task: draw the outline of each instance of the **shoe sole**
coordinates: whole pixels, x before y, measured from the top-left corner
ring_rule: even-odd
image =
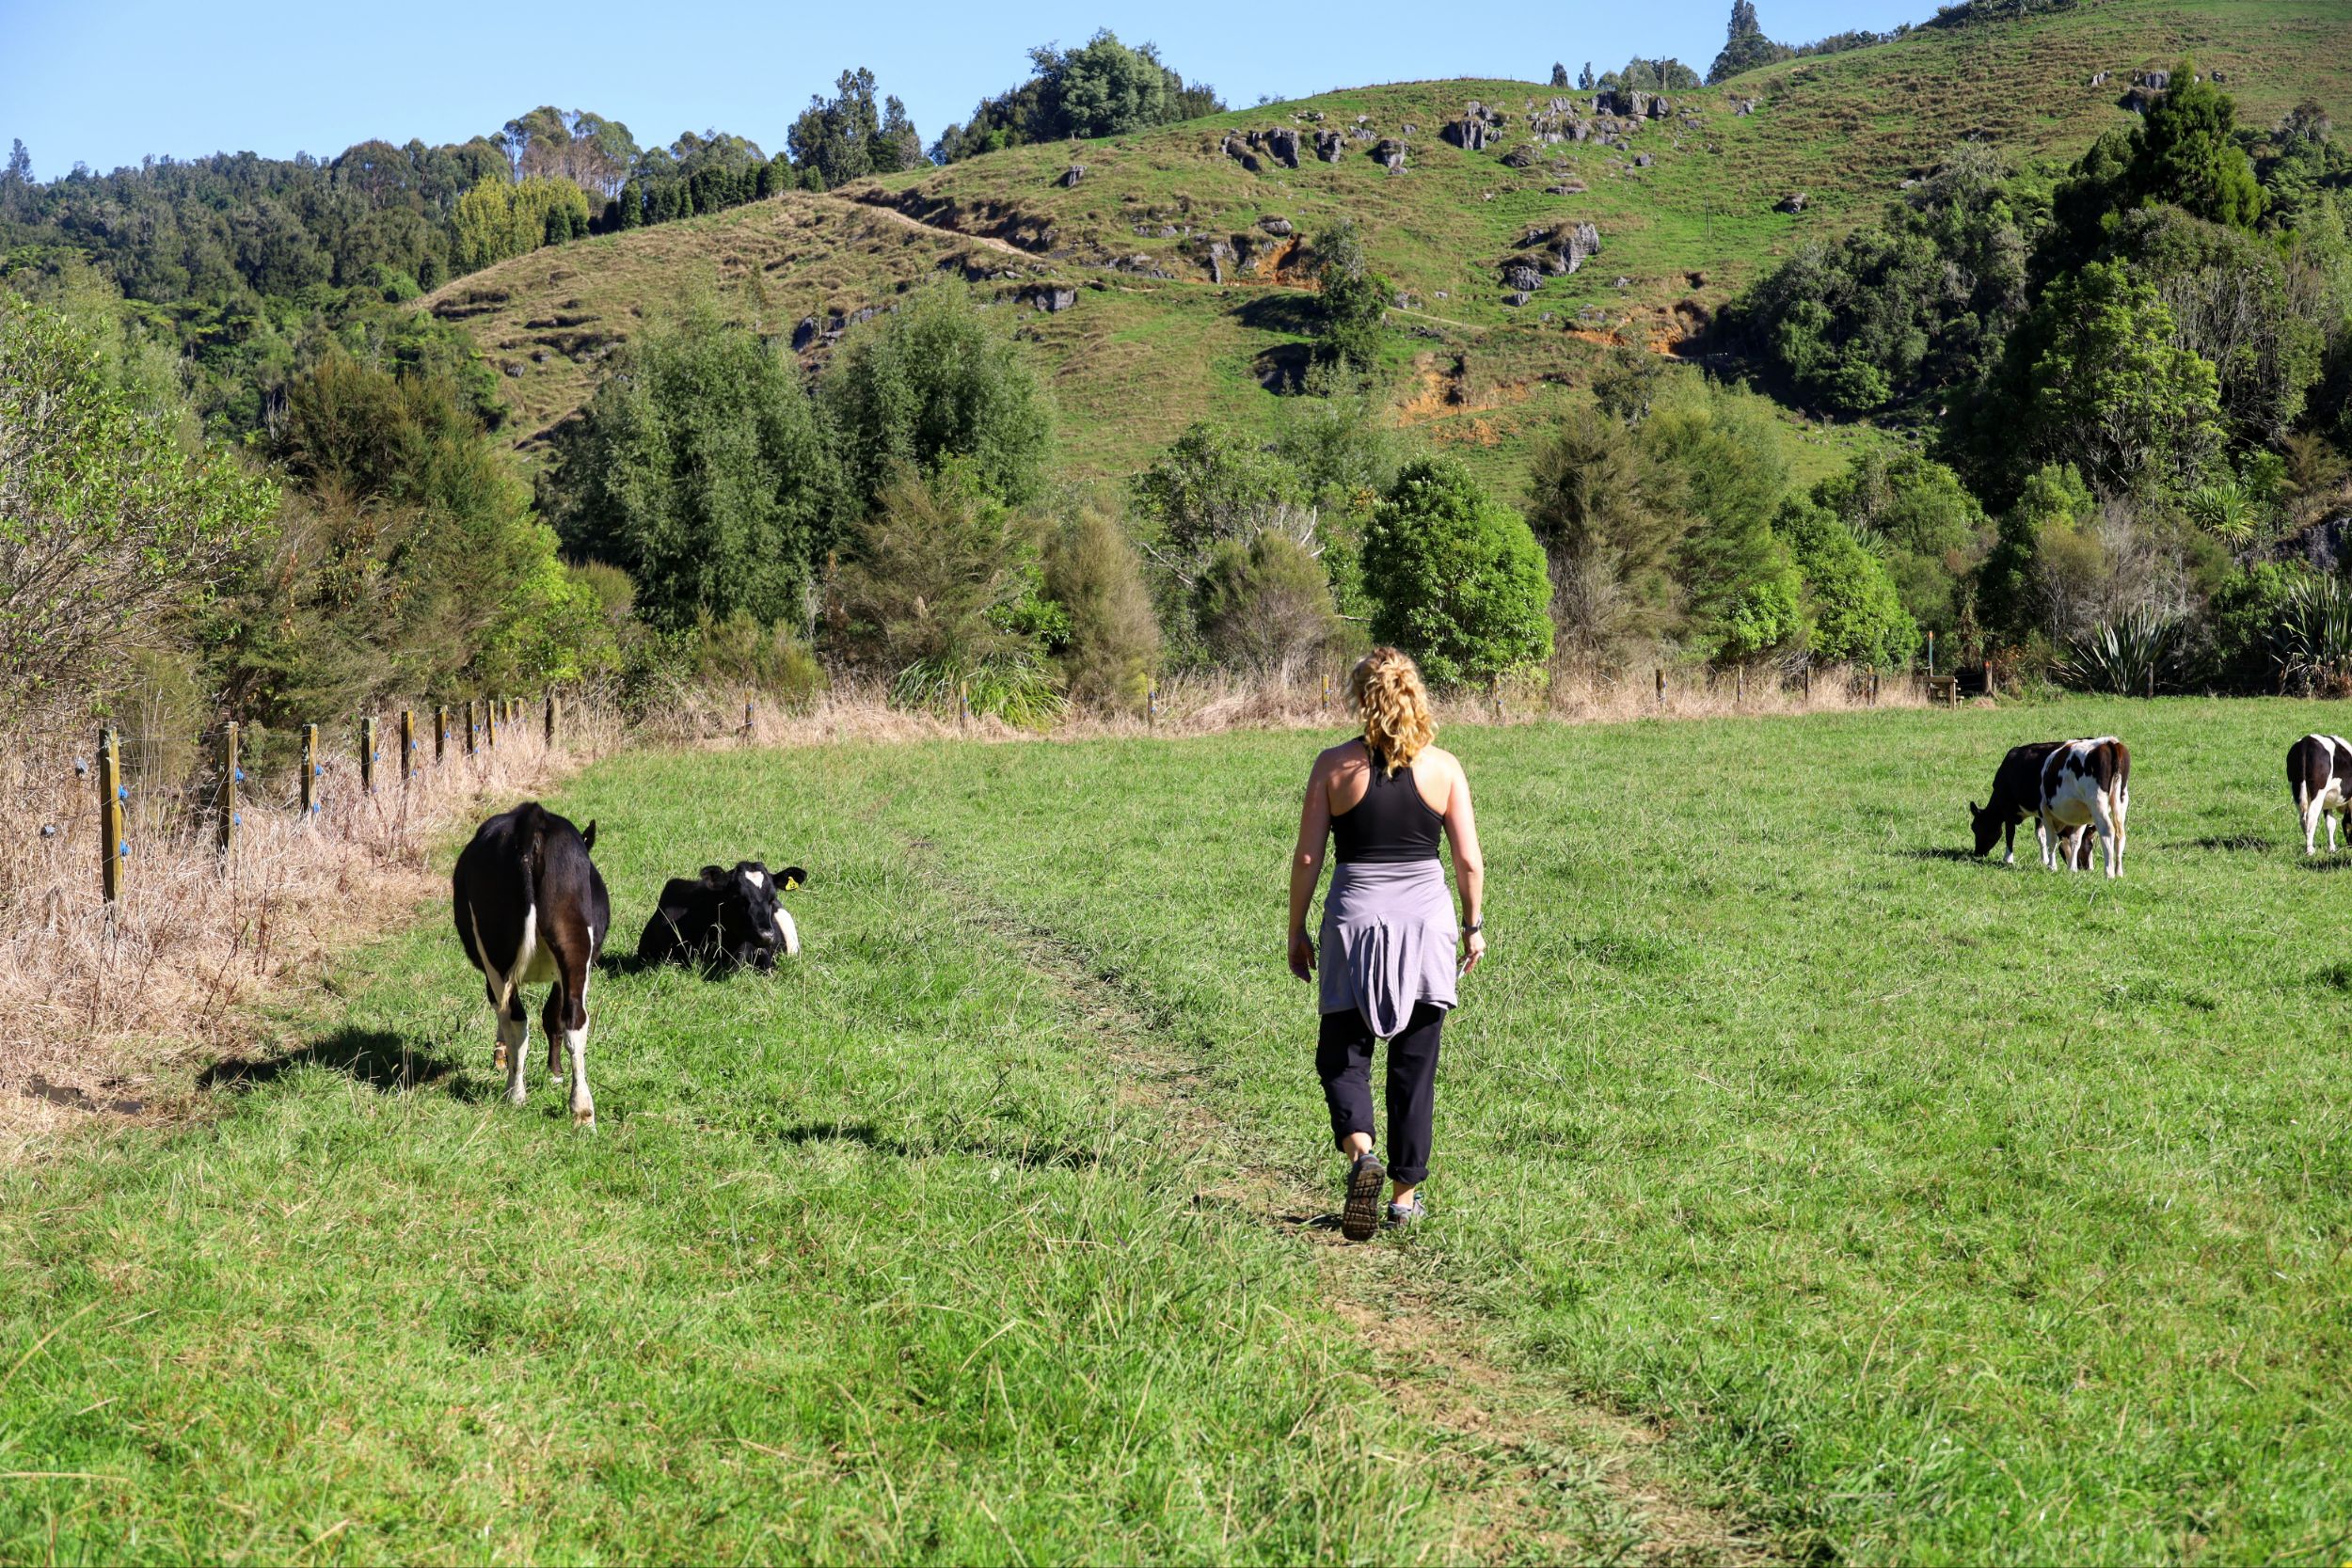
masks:
[[[1363,1241],[1375,1236],[1378,1227],[1381,1191],[1386,1178],[1385,1169],[1376,1159],[1367,1158],[1352,1165],[1342,1224],[1343,1235],[1352,1241]]]

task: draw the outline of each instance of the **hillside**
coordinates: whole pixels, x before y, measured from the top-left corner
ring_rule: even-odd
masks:
[[[946,270],[1036,309],[1029,324],[1064,411],[1064,456],[1080,474],[1118,475],[1198,417],[1246,419],[1297,372],[1306,338],[1307,235],[1343,217],[1360,225],[1373,261],[1402,291],[1387,380],[1396,415],[1494,470],[1513,467],[1522,436],[1606,343],[1684,349],[1724,301],[1795,245],[1866,219],[1955,141],[1982,138],[2019,159],[2073,155],[2106,128],[2131,122],[2119,95],[2136,69],[2169,67],[2185,52],[2221,76],[2249,123],[2266,123],[2303,96],[2352,110],[2352,5],[2343,0],[2089,0],[2076,9],[2021,22],[1915,32],[1874,48],[1782,63],[1653,105],[1612,104],[1519,81],[1422,82],[1343,90],[1099,141],[1018,148],[948,166],[540,251],[458,280],[424,301],[437,316],[463,323],[508,380],[518,445],[529,450],[586,395],[602,356],[648,313],[699,290],[782,334],[815,317],[809,353],[823,352],[823,325]],[[1558,263],[1506,280],[1512,261],[1538,261],[1589,223],[1601,248],[1564,276]],[[1375,154],[1402,150],[1395,172]]]

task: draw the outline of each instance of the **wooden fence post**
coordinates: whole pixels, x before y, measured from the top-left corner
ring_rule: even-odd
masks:
[[[1935,633],[1931,629],[1926,635],[1927,656],[1927,673],[1931,676],[1934,674],[1935,661]]]
[[[546,697],[544,739],[547,748],[551,752],[558,742],[560,720],[560,698],[551,690]]]
[[[1155,732],[1157,708],[1156,685],[1147,679],[1147,733]]]
[[[744,707],[744,721],[742,728],[742,734],[745,744],[750,744],[755,734],[755,715],[754,703],[747,698]]]
[[[233,851],[236,831],[240,824],[238,784],[243,780],[240,760],[240,725],[231,721],[224,725],[220,774],[216,805],[218,816],[216,830],[217,847],[225,860]]]
[[[1330,700],[1330,677],[1327,671],[1321,677],[1321,689],[1320,705],[1321,710],[1327,713]]]
[[[375,763],[377,759],[377,719],[372,715],[361,718],[359,728],[360,768],[362,794],[372,796],[374,792]]]
[[[495,751],[498,742],[499,703],[498,699],[486,699],[484,704],[485,718],[484,730],[484,744],[488,751]]]
[[[1746,699],[1745,685],[1745,666],[1738,666],[1735,673],[1735,707],[1743,706]]]
[[[1985,695],[1989,698],[1994,695],[1993,673],[1993,667],[1988,659],[1983,663],[1984,688]]]
[[[959,699],[960,723],[967,728],[970,724],[972,716],[968,694],[968,681],[959,681]]]
[[[447,705],[436,705],[434,718],[435,738],[435,762],[437,767],[445,761],[450,723],[450,712]]]
[[[121,781],[119,735],[112,727],[102,727],[99,735],[97,782],[100,799],[100,809],[103,900],[110,907],[120,897],[126,847],[123,842],[125,788]]]
[[[2153,660],[2147,669],[2146,679],[2146,696],[2152,700],[2155,694],[2155,668]]]
[[[410,784],[415,768],[417,744],[415,736],[413,709],[404,708],[400,714],[401,777],[404,790]]]
[[[306,821],[320,810],[317,790],[318,781],[321,775],[321,766],[318,760],[317,727],[314,723],[303,726],[301,752],[301,803]]]
[[[470,757],[477,753],[479,728],[476,714],[476,703],[470,699],[466,702],[464,714],[466,732],[464,747],[465,754]]]
[[[1666,682],[1662,667],[1656,667],[1654,673],[1657,705],[1661,713],[1664,709],[1666,701]]]

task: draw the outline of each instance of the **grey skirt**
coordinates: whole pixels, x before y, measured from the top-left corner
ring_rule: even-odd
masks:
[[[1440,862],[1434,859],[1408,863],[1345,863],[1335,866],[1324,907],[1319,955],[1321,1012],[1360,1011],[1375,1037],[1391,1038],[1405,1028],[1416,1005],[1424,1002],[1448,1009],[1456,1005],[1458,927]]]

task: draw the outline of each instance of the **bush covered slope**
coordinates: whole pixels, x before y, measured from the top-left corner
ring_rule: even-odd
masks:
[[[600,355],[683,292],[705,292],[778,333],[834,315],[879,305],[930,272],[956,270],[1011,298],[1070,304],[1033,322],[1065,414],[1066,454],[1084,472],[1124,474],[1200,416],[1240,418],[1304,365],[1311,234],[1343,218],[1360,227],[1371,260],[1409,302],[1391,315],[1382,379],[1400,418],[1460,446],[1479,468],[1518,467],[1520,435],[1554,409],[1554,388],[1580,381],[1597,341],[1688,347],[1723,303],[1805,240],[1843,233],[1961,140],[1988,141],[2011,160],[2074,157],[2104,131],[2134,122],[2121,99],[2135,71],[2169,68],[2185,52],[2223,77],[2249,122],[2268,122],[2306,95],[2337,104],[2352,97],[2352,20],[2335,0],[2108,0],[2018,20],[1920,30],[1876,47],[1788,61],[1669,98],[1665,114],[1638,121],[1595,114],[1594,95],[1508,80],[1412,83],[1343,90],[1118,137],[1014,148],[948,165],[529,254],[449,285],[424,302],[437,316],[462,324],[500,366],[526,443],[585,399]],[[1524,305],[1509,305],[1505,267],[1589,222],[1602,248],[1570,274],[1542,273]],[[1500,119],[1448,137],[1474,103]],[[1582,119],[1589,139],[1542,142],[1543,119],[1566,135]],[[1401,173],[1375,158],[1384,140],[1403,146]],[[1336,163],[1315,156],[1316,134],[1342,138]],[[1297,136],[1295,169],[1280,143]]]

